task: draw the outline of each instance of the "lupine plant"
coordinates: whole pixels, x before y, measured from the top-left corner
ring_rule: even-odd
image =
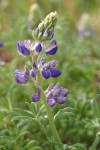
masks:
[[[42,83],[42,79],[44,78],[44,81],[48,80],[51,78],[56,78],[60,76],[61,72],[56,66],[58,62],[57,60],[52,60],[52,56],[55,55],[58,49],[57,42],[54,38],[54,34],[55,26],[57,22],[58,19],[57,12],[51,12],[38,26],[36,29],[32,30],[33,41],[31,40],[25,40],[24,42],[20,41],[16,43],[16,45],[18,53],[29,58],[29,61],[31,61],[30,66],[27,65],[27,62],[23,68],[23,71],[17,70],[15,72],[15,79],[17,83],[23,85],[29,83],[34,87],[35,91],[35,92],[32,93],[31,98],[32,103],[26,102],[26,103],[29,109],[29,111],[24,110],[16,108],[12,111],[15,113],[15,118],[14,116],[13,120],[21,120],[21,122],[17,125],[19,126],[23,125],[22,124],[36,120],[39,125],[46,136],[48,140],[48,142],[43,143],[43,146],[48,145],[52,145],[50,149],[56,149],[81,150],[87,150],[87,149],[84,145],[80,144],[75,144],[71,146],[64,144],[59,135],[55,125],[55,121],[60,118],[64,115],[66,115],[66,111],[71,110],[71,108],[65,108],[60,110],[54,115],[52,111],[53,111],[52,107],[55,107],[55,105],[59,105],[63,104],[68,101],[67,100],[67,96],[69,93],[68,89],[61,87],[61,86],[60,82],[59,82],[55,84],[51,83],[45,90]],[[50,131],[52,131],[49,135],[47,132],[48,126],[50,127]],[[47,57],[50,57],[51,59],[48,63],[46,60]],[[50,134],[52,134],[52,139],[50,135]],[[41,106],[40,108],[37,106]],[[31,144],[31,140],[29,144]],[[36,148],[39,149],[39,147]]]
[[[54,30],[57,20],[57,14],[55,11],[54,13],[52,12],[40,23],[36,29],[32,31],[33,39],[34,37],[34,42],[32,42],[29,40],[25,40],[24,43],[20,42],[21,41],[17,42],[16,46],[19,53],[20,54],[25,55],[23,56],[31,55],[32,61],[32,69],[30,70],[26,67],[25,67],[23,72],[19,70],[16,70],[15,73],[15,79],[18,84],[24,84],[28,82],[28,80],[31,80],[36,88],[36,93],[32,94],[32,102],[36,103],[37,102],[43,100],[49,121],[50,125],[51,128],[56,142],[61,143],[61,141],[55,126],[52,114],[50,109],[52,109],[49,107],[53,107],[57,104],[62,104],[66,102],[66,96],[69,94],[68,89],[61,87],[60,83],[58,82],[55,86],[52,82],[45,91],[42,87],[41,80],[40,81],[41,76],[46,79],[52,78],[56,78],[60,76],[62,72],[54,67],[58,64],[57,60],[52,60],[46,63],[45,62],[45,57],[41,57],[41,53],[44,53],[44,55],[51,56],[57,53],[58,48],[56,40],[52,40],[52,39],[54,35]],[[50,41],[49,43],[48,45],[48,41]],[[41,58],[38,57],[40,56]]]

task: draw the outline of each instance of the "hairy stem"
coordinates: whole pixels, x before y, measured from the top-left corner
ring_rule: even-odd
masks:
[[[62,143],[57,131],[56,127],[54,123],[54,119],[53,118],[52,113],[48,105],[47,104],[45,99],[46,99],[43,89],[42,90],[42,99],[45,105],[46,110],[48,117],[51,129],[53,133],[54,137],[56,141],[56,142],[61,143]]]
[[[37,86],[40,86],[42,91],[42,99],[44,103],[47,114],[49,120],[50,126],[51,129],[55,140],[57,143],[62,143],[57,131],[54,121],[51,110],[47,103],[46,102],[46,97],[43,89],[41,85],[42,85],[41,82],[41,76],[39,71],[36,79],[37,82]]]

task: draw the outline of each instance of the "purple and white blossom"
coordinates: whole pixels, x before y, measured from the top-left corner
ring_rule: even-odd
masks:
[[[24,44],[26,48],[31,48],[32,44],[33,43],[29,40],[24,40]]]
[[[18,52],[24,55],[29,55],[30,53],[30,49],[27,48],[23,43],[19,41],[19,42],[16,43],[16,45]]]
[[[20,84],[24,84],[24,83],[28,82],[29,78],[29,72],[27,68],[25,68],[24,72],[20,71],[21,70],[16,70],[15,73],[15,78],[16,82]]]
[[[67,96],[69,92],[68,93],[68,89],[64,88],[63,89],[60,85],[60,83],[57,83],[54,87],[54,84],[50,84],[46,91],[45,90],[46,96],[46,100],[48,105],[51,107],[55,106],[56,103],[61,104],[65,103],[67,99],[66,100],[66,96]]]
[[[61,75],[61,71],[60,70],[56,68],[57,62],[58,64],[57,60],[52,60],[46,63],[45,62],[45,58],[43,57],[38,60],[38,58],[42,52],[43,51],[45,52],[47,56],[49,55],[51,56],[57,53],[58,47],[56,40],[52,40],[47,47],[47,45],[46,45],[48,40],[50,40],[53,38],[54,34],[54,29],[57,19],[57,14],[55,11],[54,13],[52,12],[42,21],[35,30],[32,30],[32,34],[34,39],[34,43],[29,40],[25,40],[23,43],[19,41],[16,45],[18,52],[24,55],[30,55],[32,59],[32,69],[28,70],[29,69],[25,68],[24,72],[17,70],[15,72],[15,79],[17,83],[22,84],[27,83],[29,79],[32,79],[36,87],[36,93],[32,94],[32,101],[35,102],[39,101],[41,98],[41,93],[43,90],[41,92],[42,87],[40,87],[39,82],[40,82],[39,78],[41,75],[46,79],[52,78],[56,78],[60,76]],[[51,107],[55,106],[57,103],[60,104],[62,104],[66,102],[66,96],[68,95],[68,91],[67,89],[60,86],[60,83],[55,84],[57,85],[52,84],[51,83],[45,92],[46,100],[47,104]]]
[[[35,63],[33,63],[33,66],[30,72],[30,76],[33,77],[35,77],[37,75],[38,71],[38,69]]]
[[[41,73],[44,78],[47,79],[51,77],[55,78],[60,76],[61,75],[61,71],[53,67],[55,67],[57,63],[57,62],[58,61],[54,60],[44,64],[44,60],[42,57],[41,60],[40,59],[39,64],[43,64],[41,66]],[[42,63],[42,61],[43,61],[43,62]]]
[[[49,45],[49,47],[48,48],[44,50],[47,55],[52,55],[56,54],[56,53],[58,49],[57,43],[56,40],[53,40]]]
[[[37,87],[36,92],[35,94],[32,94],[32,101],[35,102],[39,101],[41,97],[41,88],[39,87]]]
[[[42,50],[42,46],[40,42],[39,42],[35,44],[33,48],[33,50],[34,50],[38,53],[40,53]]]

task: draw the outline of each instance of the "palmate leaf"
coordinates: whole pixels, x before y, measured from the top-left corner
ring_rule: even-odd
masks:
[[[62,109],[57,112],[54,116],[54,120],[57,121],[60,117],[60,119],[65,117],[67,115],[74,115],[73,111],[72,113],[73,109],[71,107],[67,107],[67,108]]]
[[[35,103],[32,102],[31,104],[28,102],[26,102],[27,105],[31,113],[37,118],[41,116],[43,117],[46,113],[45,108],[45,106],[43,105],[39,108],[37,108]]]
[[[41,106],[37,114],[37,117],[46,115],[46,112],[44,104],[43,106]]]
[[[38,144],[38,141],[36,140],[32,140],[28,142],[23,149],[26,150],[28,148],[34,147],[34,146]]]
[[[24,117],[23,121],[22,119],[17,123],[16,127],[19,128],[27,124],[31,123],[34,119],[35,118],[32,118],[28,119],[30,118],[26,119]]]
[[[70,146],[66,144],[62,144],[52,141],[48,141],[42,144],[44,145],[41,146],[44,146],[42,147],[50,145],[51,147],[51,145],[53,146],[57,146],[61,149],[59,150],[68,150],[66,149],[70,147]]]
[[[92,106],[94,114],[96,118],[100,118],[100,112],[99,105],[98,105],[96,100],[93,100],[92,102]]]
[[[11,137],[7,136],[0,136],[0,144],[4,146],[12,145],[14,142],[14,141]]]
[[[14,141],[15,144],[21,137],[25,135],[30,134],[30,132],[28,131],[22,131],[19,135],[18,133],[18,137],[17,135]]]
[[[14,116],[12,119],[12,121],[16,120],[25,119],[33,119],[34,118],[33,114],[29,111],[17,108],[15,108],[9,113]]]
[[[39,144],[37,140],[32,140],[28,142],[23,149],[24,150],[30,150],[28,149],[33,150],[41,150],[43,149],[39,146],[36,146]]]
[[[43,150],[40,146],[36,146],[30,149],[31,150]]]
[[[5,146],[4,145],[0,145],[0,150],[7,150]]]
[[[78,143],[71,146],[72,149],[70,150],[87,150],[87,148],[82,144]]]
[[[29,111],[17,108],[14,109],[9,113],[13,116],[11,121],[19,120],[17,121],[19,121],[17,125],[17,129],[18,128],[26,124],[28,124],[34,120],[35,119],[32,113]]]
[[[13,115],[17,116],[21,116],[34,117],[32,113],[29,111],[18,108],[14,108],[11,112]]]
[[[3,107],[0,106],[0,110],[1,112],[5,112],[8,113],[9,111],[7,108]]]
[[[32,101],[31,105],[29,102],[26,102],[27,105],[30,111],[33,115],[34,116],[38,115],[37,114],[37,111],[36,106]]]
[[[58,143],[54,141],[48,141],[42,144],[43,148],[45,146],[50,145],[57,146],[55,145],[62,147],[63,147],[63,144]]]
[[[34,120],[34,118],[26,116],[15,116],[17,117],[13,117],[11,121],[18,120],[23,120],[21,119],[26,120],[30,120],[30,121]]]
[[[96,118],[90,122],[89,121],[86,125],[86,127],[91,128],[100,128],[100,119],[98,118]]]

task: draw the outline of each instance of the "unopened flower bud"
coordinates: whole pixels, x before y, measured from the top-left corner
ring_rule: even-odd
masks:
[[[39,28],[37,27],[36,29],[32,31],[32,35],[35,40],[38,36],[39,32]]]
[[[41,97],[41,88],[39,87],[37,87],[36,92],[35,94],[32,94],[32,101],[35,102],[39,101]]]
[[[42,36],[43,33],[41,32],[39,32],[38,36],[38,40],[41,40]]]
[[[45,61],[45,58],[43,57],[39,60],[38,65],[39,68],[43,66]]]
[[[40,29],[38,30],[42,32],[44,29],[44,24],[43,23],[44,22],[40,23],[38,27]]]
[[[38,69],[35,63],[34,62],[32,70],[30,71],[30,75],[31,77],[35,77],[37,75]]]
[[[43,34],[42,39],[42,40],[46,40],[48,36],[48,29],[46,29]]]

